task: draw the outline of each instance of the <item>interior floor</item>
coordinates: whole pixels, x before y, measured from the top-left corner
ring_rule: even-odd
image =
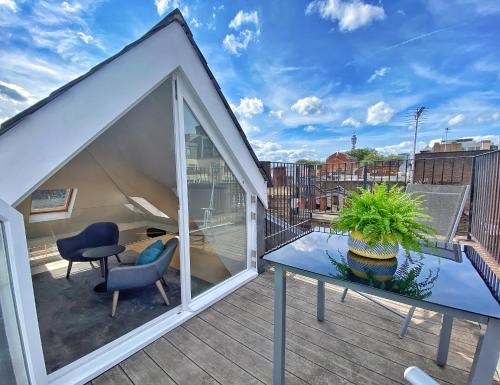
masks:
[[[93,269],[89,263],[74,263],[69,280],[65,278],[67,266],[67,261],[51,262],[49,269],[45,266],[45,271],[41,271],[38,265],[38,273],[33,275],[33,284],[43,350],[47,371],[50,373],[84,356],[174,308],[181,303],[180,281],[179,269],[171,267],[164,277],[165,283],[164,287],[170,302],[170,306],[166,305],[154,284],[148,287],[120,292],[116,316],[111,318],[112,293],[98,293],[93,290],[94,286],[103,281],[98,264]],[[191,282],[193,293],[198,294],[209,288],[211,284],[194,276]],[[125,252],[120,258],[123,264],[134,263],[135,255]],[[117,260],[113,256],[108,261],[110,269],[118,265]]]

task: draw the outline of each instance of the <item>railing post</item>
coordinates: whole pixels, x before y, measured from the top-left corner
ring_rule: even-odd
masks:
[[[472,225],[472,221],[474,205],[475,182],[476,168],[476,157],[472,158],[471,180],[470,192],[469,207],[468,227],[467,230],[467,239],[471,241]]]
[[[363,188],[366,190],[368,187],[368,169],[366,161],[364,164],[363,175]]]

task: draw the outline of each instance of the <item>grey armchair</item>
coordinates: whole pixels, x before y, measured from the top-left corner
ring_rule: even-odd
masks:
[[[171,304],[164,290],[162,283],[162,279],[168,268],[174,256],[178,243],[178,238],[172,238],[167,242],[163,251],[159,257],[154,261],[148,264],[142,265],[136,265],[115,267],[109,271],[107,282],[107,291],[113,291],[112,314],[113,318],[115,316],[120,290],[139,288],[155,284],[167,306]]]

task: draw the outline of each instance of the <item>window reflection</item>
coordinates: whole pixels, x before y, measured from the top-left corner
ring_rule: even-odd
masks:
[[[205,131],[185,102],[184,113],[189,214],[191,273],[192,297],[200,293],[246,268],[246,197],[245,192]]]

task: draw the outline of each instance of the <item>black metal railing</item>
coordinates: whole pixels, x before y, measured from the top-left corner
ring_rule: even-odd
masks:
[[[375,183],[385,182],[389,185],[397,184],[403,188],[409,183],[442,184],[454,184],[471,185],[473,156],[438,157],[434,155],[426,156],[422,154],[415,161],[403,159],[368,161],[346,161],[336,160],[328,164],[300,164],[281,162],[261,162],[268,180],[268,209],[266,215],[266,249],[269,250],[288,242],[308,232],[314,227],[313,215],[334,214],[343,207],[344,199],[349,193],[361,187],[371,189]],[[465,233],[468,223],[464,218],[463,228]],[[468,203],[465,210],[468,215]]]
[[[494,151],[474,157],[472,170],[473,170],[471,190],[471,214],[469,218],[469,226],[468,231],[470,236],[475,238],[496,261],[500,263],[500,151]]]
[[[298,238],[311,231],[311,212],[309,208],[311,195],[311,190],[314,186],[310,177],[310,167],[306,165],[301,164],[278,162],[262,162],[269,181],[268,186],[268,208],[266,211],[266,225],[265,234],[266,250],[269,251]]]
[[[419,156],[417,155],[415,163],[415,171],[413,175],[413,183],[450,185],[470,185],[471,181],[472,167],[474,156],[459,156],[433,157]]]

